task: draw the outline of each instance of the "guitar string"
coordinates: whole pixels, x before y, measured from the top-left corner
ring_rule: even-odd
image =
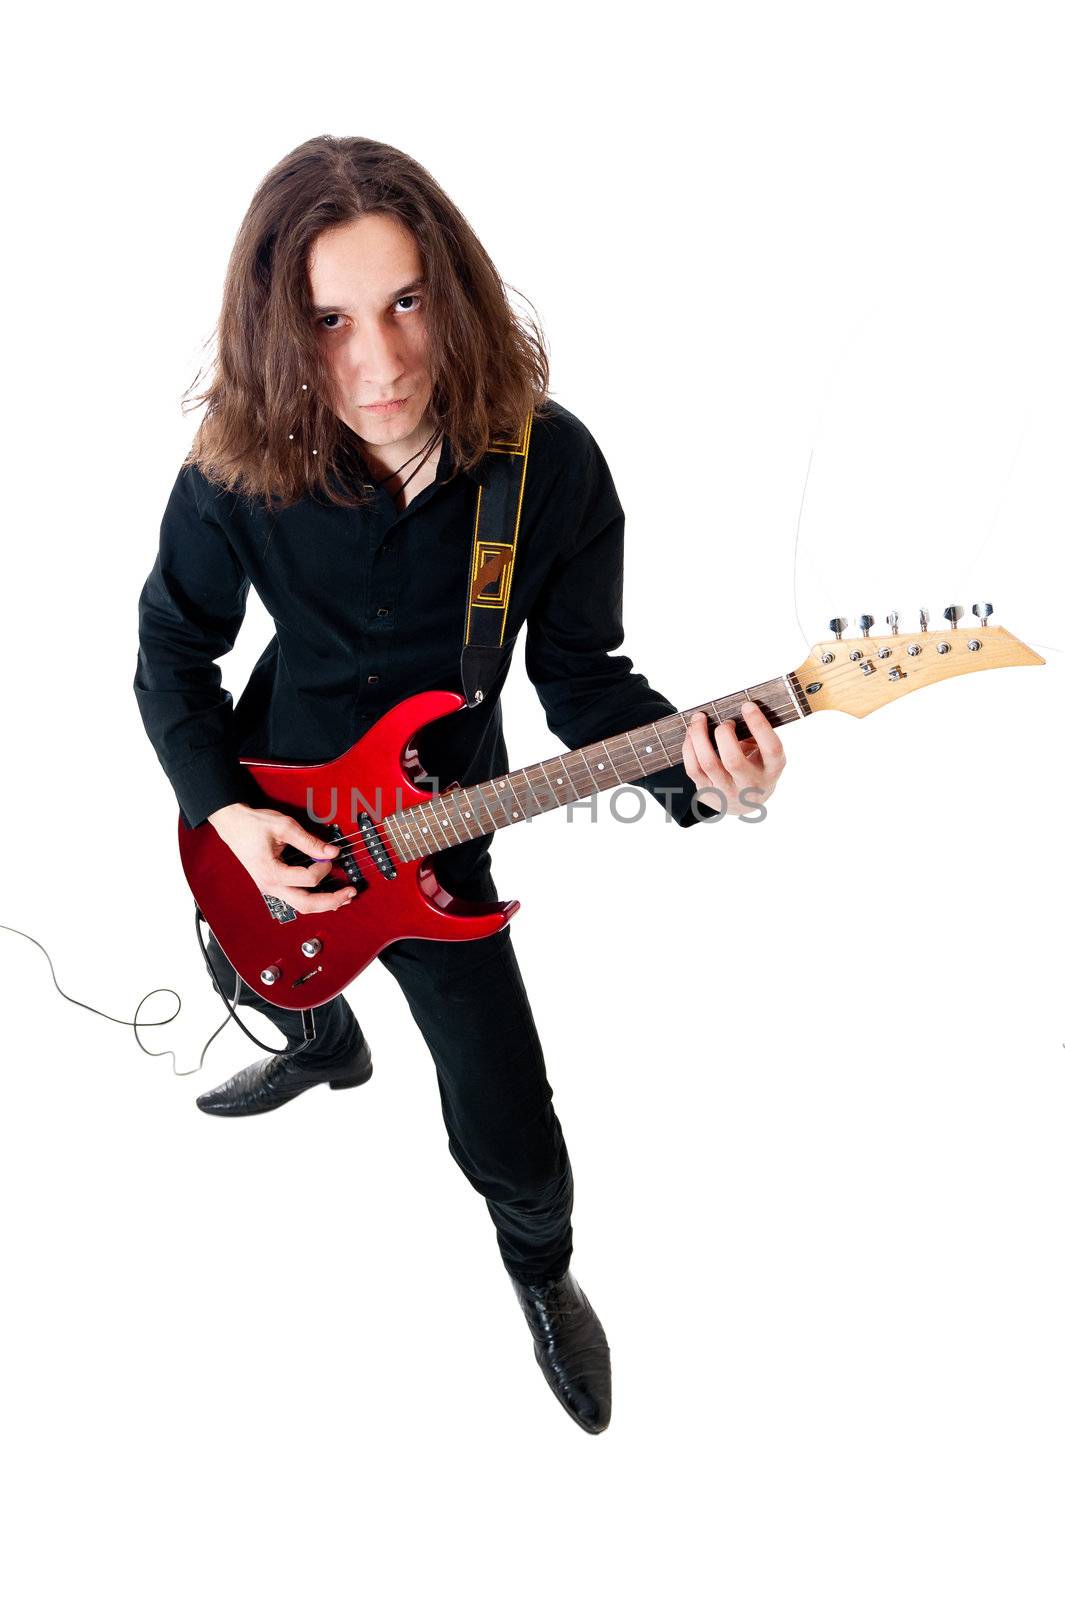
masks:
[[[717,711],[727,707],[728,700],[736,700],[736,706],[727,710],[724,716],[718,715],[718,722],[736,719],[745,701],[745,691],[734,691],[718,699],[705,702],[703,707],[692,708],[688,711],[672,713],[647,726],[660,727],[679,720],[687,729],[690,725],[691,712],[708,706]],[[856,639],[844,640],[835,641],[846,658],[828,663],[814,663],[820,670],[819,681],[823,684],[833,684],[845,675],[855,680],[855,669],[858,664],[849,659],[850,648],[862,649],[863,645]],[[423,837],[434,839],[434,850],[428,853],[437,853],[440,848],[449,848],[452,843],[469,842],[469,838],[464,839],[460,821],[453,814],[447,824],[434,812]],[[906,643],[924,640],[923,649],[932,649],[937,642],[952,642],[951,634],[961,634],[965,639],[978,638],[984,628],[967,628],[930,630],[924,635],[901,635]],[[363,844],[361,831],[356,829],[349,833],[344,833],[324,842],[340,844],[351,843],[353,848],[344,853],[359,865],[372,864],[374,852],[369,845]],[[630,775],[622,774],[619,764],[627,765],[632,758],[630,752],[620,751],[616,762],[608,749],[606,754],[622,785],[634,783],[639,777],[653,777],[656,773],[640,771]],[[387,823],[396,817],[421,811],[424,804],[436,804],[445,799],[448,791],[427,795],[425,800],[398,810],[376,825],[384,831]],[[895,640],[900,636],[890,635],[875,635],[864,641],[863,659],[874,661],[885,659],[865,652],[871,644],[878,648],[887,639]],[[499,786],[501,779],[489,777],[475,784],[464,786],[466,792],[473,790],[483,791],[488,786]],[[504,783],[509,783],[520,810],[524,811],[529,799],[528,794],[523,805],[521,794],[514,787],[511,774],[501,775]],[[580,750],[597,751],[613,740],[625,737],[624,732],[579,748]],[[570,779],[571,788],[577,789],[565,766],[565,757],[556,755],[534,765],[546,766],[548,762],[556,761],[562,764],[563,774]],[[766,699],[773,711],[795,711],[790,699],[775,706],[768,695]],[[533,799],[538,802],[537,784],[541,780],[531,780],[522,776],[521,780],[527,787]],[[521,818],[508,817],[507,824],[519,820],[529,820],[530,816],[546,815],[546,810],[538,805],[537,809]],[[479,807],[492,819],[492,809],[482,792],[480,801],[474,801],[475,807]],[[617,788],[620,784],[606,784],[602,790],[594,789],[585,797],[577,793],[577,799],[589,798],[594,794]],[[473,837],[483,837],[485,831],[493,832],[505,825],[496,821],[496,826],[488,830],[469,830]],[[389,835],[386,846],[390,846],[398,853],[401,848]],[[434,826],[441,839],[448,841],[443,846],[435,845]],[[795,715],[781,719],[780,726],[799,720]],[[328,859],[331,863],[342,867],[340,855]],[[568,799],[551,809],[561,809],[563,805],[575,803]],[[822,648],[830,649],[833,641],[822,641]],[[671,742],[678,730],[674,729],[666,735]],[[529,769],[515,769],[514,777]],[[446,833],[446,829],[453,826],[456,830],[454,834]],[[567,755],[576,756],[580,751],[572,749]],[[911,661],[915,658],[906,655],[899,660]],[[893,650],[900,649],[896,642],[888,647]],[[294,888],[309,888],[312,886],[290,885]],[[464,789],[453,791],[457,797]],[[636,728],[627,733],[637,733]],[[405,864],[411,864],[401,856]],[[659,768],[655,771],[662,771],[666,768]],[[937,651],[937,659],[942,659]]]
[[[487,830],[470,830],[464,839],[461,821],[470,821],[472,818],[456,818],[454,808],[447,824],[435,810],[430,821],[424,825],[423,837],[433,840],[433,849],[428,853],[435,853],[454,844],[468,842],[471,833],[474,838],[484,836],[484,832],[496,832],[501,827],[519,820],[531,820],[531,816],[539,816],[601,793],[635,782],[640,778],[649,777],[667,769],[663,766],[650,772],[640,769],[630,775],[621,770],[633,760],[633,753],[621,750],[615,761],[607,749],[607,758],[618,777],[619,783],[607,783],[601,788],[595,788],[586,795],[581,794],[565,765],[565,756],[547,757],[543,763],[533,763],[545,767],[551,762],[560,762],[564,775],[575,792],[575,798],[560,800],[550,808],[540,805],[538,788],[542,783],[541,779],[531,780],[523,775],[528,769],[515,769],[513,774],[502,775],[498,778],[486,778],[479,783],[464,786],[466,793],[509,786],[520,810],[524,812],[530,797],[537,802],[536,809],[526,813],[523,817],[509,816],[503,824],[494,816],[491,806],[482,791],[479,799],[473,799],[474,809],[488,816],[495,825]],[[449,792],[456,798],[464,791],[460,789],[427,795],[425,801],[399,809],[376,825],[384,832],[387,823],[405,815],[416,817],[425,804],[436,804],[446,799]],[[347,854],[355,858],[360,866],[364,861],[372,863],[373,853],[369,846],[362,845],[356,842]],[[690,725],[688,719],[689,713],[676,712],[660,720],[658,726],[674,721],[680,720],[686,728]],[[358,829],[348,834],[342,834],[326,842],[341,843],[360,840],[362,836]],[[598,751],[610,740],[625,737],[621,734],[580,748],[589,752]],[[790,700],[770,709],[794,713],[794,704]],[[511,780],[519,775],[528,792],[524,798]],[[778,727],[799,720],[798,715],[782,717]],[[386,846],[391,846],[398,855],[401,848],[389,836]],[[675,729],[665,735],[672,742],[677,733]],[[853,663],[841,664],[841,671],[853,667]],[[334,864],[340,864],[340,857],[327,858]],[[735,694],[721,697],[722,705],[727,699],[735,698]],[[442,845],[436,843],[436,834],[446,842]],[[581,751],[575,750],[566,753],[575,757]],[[740,701],[733,716],[738,712],[744,701]],[[410,865],[407,858],[401,855],[400,859]],[[555,790],[548,789],[548,793],[555,797]],[[452,827],[456,830],[453,834],[445,830]],[[731,719],[723,716],[722,721]],[[830,675],[826,671],[824,679]],[[678,752],[677,761],[681,759]],[[419,856],[412,859],[423,859]]]
[[[425,800],[400,808],[374,825],[384,835],[385,848],[395,854],[406,864],[423,856],[409,858],[400,854],[403,846],[397,845],[387,830],[387,824],[409,816],[422,831],[422,837],[432,841],[430,853],[438,853],[441,849],[467,842],[520,820],[528,820],[582,801],[668,770],[665,766],[647,772],[641,767],[630,775],[621,770],[634,759],[632,753],[622,751],[614,761],[607,751],[607,757],[618,778],[617,782],[604,784],[602,788],[594,788],[585,795],[578,790],[575,781],[563,765],[563,773],[575,795],[559,799],[554,788],[546,790],[555,803],[550,806],[540,803],[539,795],[543,785],[543,778],[531,780],[523,775],[523,768],[497,778],[488,778],[459,790],[427,795]],[[501,823],[482,792],[470,802],[475,814],[488,817],[492,825],[487,829],[474,828],[466,829],[465,823],[475,820],[464,813],[457,817],[453,808],[446,822],[436,809],[425,824],[420,821],[425,804],[437,805],[447,799],[449,792],[456,799],[464,792],[493,790],[509,787],[523,816],[510,815]],[[365,863],[373,865],[374,854],[371,847],[357,843],[345,854],[361,867]],[[361,840],[361,831],[356,830],[349,834],[343,834],[325,842],[336,843]],[[511,780],[519,776],[527,791],[524,796]],[[327,859],[342,870],[342,861],[339,855]],[[543,766],[563,758],[555,756],[546,758]],[[534,809],[528,810],[530,798],[537,803]],[[503,808],[506,803],[496,797],[495,803]],[[596,744],[584,747],[590,751],[597,749]],[[293,888],[309,888],[305,885],[292,885]],[[794,710],[789,701],[787,709]],[[788,721],[799,720],[793,716]]]

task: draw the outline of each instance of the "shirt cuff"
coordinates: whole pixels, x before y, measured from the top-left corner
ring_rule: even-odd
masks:
[[[682,827],[689,827],[702,822],[713,820],[721,814],[720,809],[697,798],[698,786],[690,779],[682,762],[650,775],[632,780],[635,786],[643,788],[659,802],[673,821]]]
[[[265,796],[238,761],[223,749],[207,749],[190,762],[168,775],[182,813],[188,826],[196,827],[221,807],[238,802],[261,807],[265,802]]]

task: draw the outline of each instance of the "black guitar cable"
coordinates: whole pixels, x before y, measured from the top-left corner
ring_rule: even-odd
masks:
[[[204,920],[198,904],[195,908],[195,920],[197,941],[213,984],[223,1001],[229,1014],[204,1047],[204,1054],[209,1045],[231,1018],[257,1047],[273,1055],[283,1053],[291,1059],[315,1039],[314,1009],[301,1012],[304,1022],[305,1037],[303,1043],[294,1049],[286,1049],[280,1053],[275,1047],[264,1044],[255,1037],[236,1014],[235,1007],[239,1000],[243,985],[239,974],[235,974],[235,986],[233,1002],[219,989],[210,962],[207,947],[203,940],[201,930]],[[203,1058],[201,1053],[201,1067]]]
[[[198,905],[195,909],[197,940],[213,985],[226,1006],[228,1015],[204,1044],[197,1067],[185,1072],[178,1071],[176,1053],[171,1049],[160,1051],[150,1051],[140,1038],[139,1028],[167,1025],[175,1020],[182,1007],[180,994],[169,986],[161,986],[145,993],[136,1005],[133,1019],[117,1018],[68,994],[59,984],[51,957],[43,944],[24,930],[5,924],[0,924],[0,930],[10,932],[26,939],[40,950],[48,963],[53,983],[60,995],[71,1003],[116,1024],[132,1027],[138,1047],[151,1057],[170,1055],[174,1074],[182,1078],[202,1069],[207,1050],[231,1018],[257,1047],[272,1055],[284,1054],[290,1058],[315,1040],[314,1009],[303,1012],[305,1041],[294,1049],[282,1051],[257,1039],[236,1015],[235,1004],[239,1002],[243,982],[237,973],[234,997],[232,1004],[218,986],[200,930],[204,920]],[[142,1022],[139,1015],[143,1006],[155,993],[172,993],[177,1003],[174,1012],[164,1019]]]

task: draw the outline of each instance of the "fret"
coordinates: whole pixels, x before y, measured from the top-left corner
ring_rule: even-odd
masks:
[[[433,813],[433,825],[439,829],[446,844],[449,844],[458,837],[452,826],[451,820],[447,813],[446,802],[441,798],[430,803]],[[443,815],[439,814],[442,809]]]
[[[520,778],[524,783],[528,794],[523,804],[523,811],[527,817],[530,806],[530,800],[535,814],[540,814],[543,809],[530,775],[530,769],[522,768],[511,774],[511,778]],[[512,792],[516,792],[512,781],[511,786]]]
[[[499,804],[494,793],[492,784],[490,780],[485,780],[489,791],[485,794],[485,784],[477,784],[471,792],[476,796],[475,811],[482,833],[493,831],[501,825],[499,819],[492,809],[492,800]]]
[[[513,785],[512,779],[516,774],[509,774],[505,777],[495,780],[495,786],[501,798],[501,802],[509,811],[508,821],[526,820],[526,812],[519,799]],[[502,798],[508,786],[512,803],[508,802]]]
[[[561,789],[567,784],[572,792],[572,799],[580,799],[580,792],[567,768],[565,757],[561,756],[554,758],[555,763],[561,770],[561,775],[564,782],[559,784],[556,777],[556,788]],[[560,804],[568,804],[572,802],[563,799],[560,794]]]
[[[665,757],[665,766],[675,765],[674,758],[670,754],[661,736],[657,722],[650,725],[662,749],[663,754]]]
[[[585,780],[583,775],[578,773],[578,779],[574,778],[570,765],[571,761],[578,758],[587,771],[587,763],[579,751],[573,751],[563,755],[560,759],[566,774],[574,791],[574,796],[578,799],[583,798],[587,792],[584,787]]]
[[[467,840],[472,840],[474,834],[469,821],[463,814],[464,804],[464,791],[460,790],[450,791],[453,813],[456,829],[461,829],[465,831]]]
[[[629,743],[638,767],[641,776],[647,776],[642,762],[630,735],[626,732],[625,736]]]
[[[639,760],[646,776],[648,763],[643,758],[648,757],[654,758],[654,748],[650,740],[654,735],[665,754],[665,747],[657,733],[654,724],[650,724],[634,731],[641,750]],[[655,770],[652,766],[651,771]]]
[[[414,858],[408,852],[408,847],[401,837],[401,829],[399,816],[393,816],[384,820],[382,827],[387,836],[388,844],[392,853],[403,861],[408,861]]]
[[[674,727],[669,729],[667,747],[672,765],[682,759],[684,739],[690,725],[686,720],[685,713],[681,711],[674,714],[666,720],[673,724],[680,722],[680,732]]]
[[[605,743],[599,742],[594,744],[584,747],[585,752],[590,755],[594,764],[593,779],[596,783],[597,790],[600,786],[598,779],[599,774],[603,774],[603,785],[608,788],[615,786],[606,775],[605,763],[598,758],[600,752],[609,758],[609,753],[606,749]],[[614,774],[615,783],[620,781],[615,769]]]
[[[432,828],[431,802],[425,801],[410,809],[409,814],[412,818],[415,834],[422,839],[427,839],[432,847],[437,847],[437,832]],[[429,853],[423,850],[422,854]]]
[[[595,776],[585,754],[583,748],[578,748],[575,754],[580,755],[591,780],[594,792],[599,792],[599,786],[596,781]]]
[[[481,816],[477,798],[480,792],[476,785],[459,792],[458,801],[461,811],[463,823],[471,832],[471,837],[482,836],[487,830]]]
[[[534,767],[525,769],[530,775],[541,813],[561,806],[561,799],[544,763],[537,763],[534,777]]]
[[[409,807],[397,813],[393,820],[398,831],[402,837],[397,845],[405,860],[411,861],[417,859],[419,854],[417,836],[411,827]]]
[[[612,768],[619,783],[626,781],[615,760],[615,752],[620,756],[621,752],[616,752],[611,750],[612,739],[605,739],[602,744],[602,748]]]
[[[627,775],[626,781],[631,782],[638,778],[646,775],[643,762],[629,732],[625,732],[614,741],[619,770],[623,767]],[[631,776],[627,776],[631,770]]]
[[[539,765],[544,778],[547,789],[556,806],[560,807],[563,803],[561,798],[557,792],[558,785],[553,785],[547,772],[545,764],[542,761]]]
[[[625,783],[631,783],[645,775],[643,766],[628,734],[624,733],[612,741],[613,747],[612,758]]]
[[[485,797],[485,803],[490,815],[495,819],[495,814],[491,810],[493,802],[499,809],[499,819],[495,825],[505,827],[511,820],[507,805],[500,792],[501,780],[486,780],[486,785],[489,792]],[[483,795],[485,785],[481,787]]]

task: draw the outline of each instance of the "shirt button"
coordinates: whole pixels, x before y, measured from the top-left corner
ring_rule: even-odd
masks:
[[[389,607],[379,607],[377,610],[377,617],[383,617],[389,615],[390,609]]]
[[[379,682],[379,674],[369,674],[366,680],[368,684],[375,684]]]

